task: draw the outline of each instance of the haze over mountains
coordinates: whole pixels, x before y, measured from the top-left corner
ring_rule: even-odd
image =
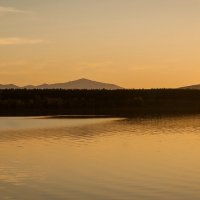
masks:
[[[32,85],[28,85],[23,87],[21,87],[11,84],[4,85],[0,85],[0,89],[106,89],[111,90],[122,89],[122,87],[112,84],[99,82],[86,79],[82,78],[84,79],[81,79],[64,83],[46,84],[44,84],[36,86]]]
[[[104,83],[90,80],[83,78],[81,79],[80,79],[63,83],[45,84],[38,85],[36,86],[32,85],[28,85],[21,87],[18,86],[13,84],[4,84],[6,85],[0,84],[0,89],[106,89],[110,90],[123,89],[125,89],[117,85],[108,83]],[[198,85],[194,85],[182,87],[178,88],[180,89],[196,89],[200,90],[200,84],[196,84]]]
[[[0,89],[17,89],[21,88],[17,86],[12,84],[8,84],[4,85],[0,84]]]

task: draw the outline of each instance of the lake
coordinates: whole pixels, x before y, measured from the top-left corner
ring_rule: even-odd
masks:
[[[200,116],[181,116],[179,117],[147,118],[133,119],[111,118],[67,119],[22,117],[18,118],[0,118],[0,199],[3,200],[190,200],[200,200]]]

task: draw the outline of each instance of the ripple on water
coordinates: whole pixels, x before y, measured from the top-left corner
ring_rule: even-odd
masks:
[[[147,200],[167,200],[171,199],[182,200],[200,200],[200,116],[191,116],[189,117],[180,117],[132,119],[64,119],[60,119],[8,118],[5,126],[5,119],[0,119],[0,125],[4,124],[0,129],[0,191],[2,200],[8,199],[21,200],[25,199],[34,200],[62,200],[66,199],[87,200]]]

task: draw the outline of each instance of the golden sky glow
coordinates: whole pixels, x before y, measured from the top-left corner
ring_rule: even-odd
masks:
[[[115,83],[124,87],[131,88],[174,87],[200,83],[199,77],[200,71],[200,58],[199,54],[200,50],[200,0],[100,0],[0,0],[0,83],[4,84],[8,83],[12,83],[20,85],[61,82],[65,82],[83,77],[98,81]]]

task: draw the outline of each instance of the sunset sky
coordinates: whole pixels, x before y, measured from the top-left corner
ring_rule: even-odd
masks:
[[[4,84],[13,83],[19,85],[64,82],[85,77],[97,81],[114,83],[128,88],[176,87],[200,83],[200,0],[0,0],[0,84]]]

